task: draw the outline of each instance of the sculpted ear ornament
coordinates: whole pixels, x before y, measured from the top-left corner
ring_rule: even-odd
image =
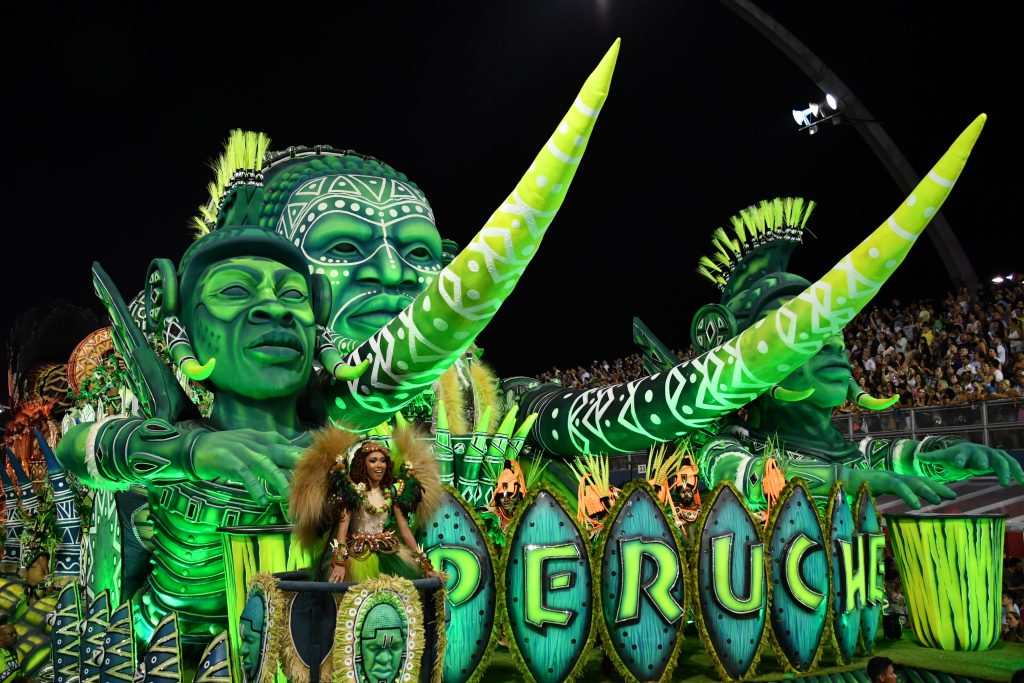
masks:
[[[176,366],[185,376],[194,381],[202,381],[210,377],[216,365],[216,358],[210,358],[206,363],[200,363],[194,351],[184,327],[177,317],[180,305],[178,279],[175,265],[169,259],[154,259],[148,268],[144,298],[145,306],[145,321],[147,329],[154,332],[162,331],[163,340]]]
[[[806,399],[813,395],[816,390],[812,387],[802,390],[793,390],[785,388],[777,384],[770,389],[768,393],[770,397],[783,402],[798,402]]]
[[[339,347],[347,352],[355,348],[357,344],[351,340],[338,338],[325,326],[317,325],[317,344],[316,348],[317,358],[328,372],[335,378],[342,381],[349,381],[357,379],[367,370],[372,361],[372,357],[368,357],[356,366],[347,365],[346,359]]]
[[[887,398],[877,398],[872,396],[851,377],[849,384],[848,391],[848,399],[858,405],[867,409],[877,411],[884,410],[892,406],[898,402],[900,398],[900,394]]]
[[[166,318],[164,322],[164,341],[173,360],[178,368],[185,376],[194,381],[203,381],[210,377],[215,368],[216,358],[211,358],[205,363],[200,363],[193,349],[187,334],[177,317],[172,315]]]

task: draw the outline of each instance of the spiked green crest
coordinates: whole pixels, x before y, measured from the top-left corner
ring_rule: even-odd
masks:
[[[208,186],[209,198],[207,203],[198,207],[199,214],[193,218],[192,225],[197,239],[210,232],[216,224],[221,202],[230,187],[232,180],[239,171],[255,172],[262,170],[263,160],[270,143],[269,137],[262,133],[237,129],[231,131],[224,145],[224,150],[220,157],[210,164],[215,176]]]
[[[719,227],[713,232],[711,242],[715,250],[708,256],[702,256],[698,262],[697,272],[724,290],[735,269],[754,252],[777,241],[785,241],[796,244],[802,242],[802,232],[816,203],[797,197],[787,197],[761,201],[742,210],[729,220],[733,237],[729,235],[729,229]]]

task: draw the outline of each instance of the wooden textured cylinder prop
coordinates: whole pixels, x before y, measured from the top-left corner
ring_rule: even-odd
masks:
[[[1002,583],[1001,571],[1006,517],[999,515],[937,515],[907,514],[903,515],[886,515],[893,550],[902,581],[912,628],[919,641],[926,646],[946,650],[987,650],[1000,640],[1000,603]]]

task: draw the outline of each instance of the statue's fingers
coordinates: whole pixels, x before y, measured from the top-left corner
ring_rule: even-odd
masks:
[[[281,496],[287,498],[290,491],[290,484],[287,478],[275,462],[269,457],[257,451],[249,451],[243,462],[243,467],[239,474],[243,476],[243,483],[245,483],[244,474],[248,473],[252,477],[254,469],[257,476],[265,480],[271,488]],[[266,499],[265,490],[260,486],[265,501]]]
[[[987,455],[988,465],[998,478],[1000,485],[1005,486],[1009,485],[1011,481],[1009,465],[1002,456],[1001,452],[992,452]]]
[[[249,468],[244,463],[238,462],[239,466],[236,472],[243,486],[258,505],[266,505],[270,502],[263,486]]]
[[[918,496],[922,497],[930,503],[936,505],[941,503],[942,499],[937,492],[930,485],[931,481],[919,478],[909,479],[908,484]]]
[[[893,488],[892,493],[900,497],[912,509],[917,510],[921,508],[921,503],[911,487],[903,480],[897,480]]]
[[[1024,484],[1024,468],[1019,461],[1004,450],[999,450],[998,452],[1002,458],[1006,460],[1012,477],[1019,483]]]

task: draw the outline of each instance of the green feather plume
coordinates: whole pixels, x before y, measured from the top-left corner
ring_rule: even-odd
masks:
[[[221,201],[228,188],[232,176],[240,170],[249,170],[258,171],[262,169],[263,159],[270,145],[269,137],[259,132],[236,129],[231,131],[224,145],[224,150],[220,157],[210,164],[215,176],[208,186],[209,199],[207,203],[198,207],[199,215],[192,218],[192,226],[197,239],[210,232],[217,220],[217,215]]]
[[[713,232],[711,241],[714,251],[708,256],[700,257],[697,272],[721,288],[725,286],[734,267],[745,258],[750,251],[760,245],[778,239],[800,240],[799,232],[805,229],[809,217],[815,206],[815,202],[796,197],[765,200],[743,209],[728,220],[734,237],[730,237],[728,229],[720,227]]]

